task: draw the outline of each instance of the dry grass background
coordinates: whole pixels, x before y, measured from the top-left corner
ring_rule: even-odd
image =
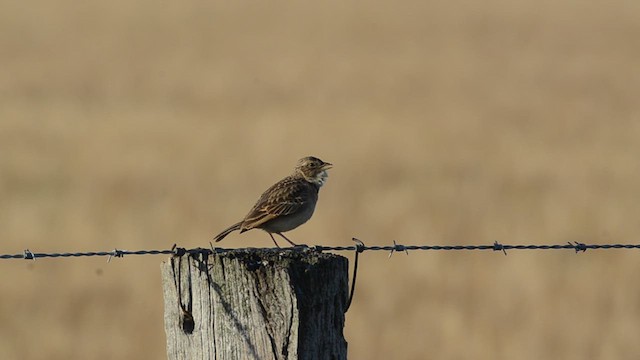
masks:
[[[313,220],[290,234],[293,239],[307,244],[348,245],[353,235],[370,244],[388,244],[394,239],[411,244],[563,243],[576,240],[592,243],[638,243],[640,231],[640,70],[640,4],[636,1],[398,1],[257,2],[153,1],[1,1],[0,25],[0,253],[17,253],[26,248],[39,251],[79,251],[206,246],[212,235],[244,214],[262,190],[289,172],[298,157],[313,154],[335,164]],[[414,253],[409,256],[364,253],[355,301],[347,316],[346,334],[351,359],[637,359],[640,355],[640,286],[640,255],[637,251],[513,252],[507,257],[494,253]],[[129,257],[106,264],[103,258],[0,262],[0,349],[3,359],[160,359],[165,357],[159,257]],[[261,232],[226,238],[223,246],[270,246],[270,239]]]

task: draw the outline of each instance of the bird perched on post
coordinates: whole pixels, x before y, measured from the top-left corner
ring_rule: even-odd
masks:
[[[319,189],[323,186],[328,177],[327,170],[331,168],[332,164],[323,161],[315,157],[309,156],[299,160],[292,174],[279,181],[264,192],[256,203],[243,220],[230,226],[214,237],[215,242],[219,242],[230,233],[237,230],[241,233],[256,228],[266,231],[271,237],[276,246],[279,246],[272,234],[278,234],[293,246],[297,245],[281,233],[292,230],[303,224],[310,219],[313,214],[318,198]]]

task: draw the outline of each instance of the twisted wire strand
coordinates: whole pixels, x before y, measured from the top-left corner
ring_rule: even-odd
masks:
[[[44,252],[33,252],[27,249],[17,254],[0,254],[0,260],[7,259],[16,259],[35,260],[41,258],[61,258],[106,256],[110,260],[115,257],[119,258],[129,255],[169,255],[180,256],[184,254],[204,254],[223,253],[241,250],[293,251],[355,251],[359,252],[372,251],[388,251],[390,256],[395,252],[424,251],[480,251],[487,250],[504,252],[505,256],[508,250],[572,250],[576,252],[584,252],[590,249],[594,250],[599,249],[603,250],[618,249],[640,249],[640,244],[586,244],[578,242],[569,242],[565,244],[539,245],[534,244],[522,245],[515,245],[503,244],[496,242],[491,245],[409,245],[397,244],[394,240],[393,245],[379,246],[367,246],[361,243],[350,246],[325,246],[321,245],[309,246],[302,245],[290,248],[250,248],[219,248],[215,247],[187,249],[174,246],[170,249],[160,250],[137,250],[133,251],[116,249],[111,251],[48,253]]]

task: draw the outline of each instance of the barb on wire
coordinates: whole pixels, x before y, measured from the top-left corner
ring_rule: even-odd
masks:
[[[28,249],[25,249],[23,255],[24,259],[32,259],[34,262],[36,259],[36,258],[34,254]]]
[[[113,257],[121,258],[124,257],[124,251],[122,250],[118,250],[117,248],[115,249],[114,249],[108,257],[107,262],[107,263],[111,263],[110,262]]]
[[[479,251],[483,250],[500,251],[506,255],[508,250],[573,250],[577,253],[589,250],[634,249],[640,249],[640,244],[587,244],[579,242],[570,242],[566,244],[548,245],[509,245],[500,243],[496,241],[491,245],[402,245],[393,240],[393,245],[381,246],[368,246],[354,238],[357,245],[349,246],[325,246],[321,245],[307,246],[303,245],[289,248],[217,248],[212,245],[207,249],[200,248],[190,249],[181,248],[174,244],[171,249],[159,250],[140,250],[134,251],[115,249],[111,251],[93,252],[75,252],[55,253],[33,252],[26,248],[22,253],[14,254],[0,254],[0,260],[7,259],[14,259],[35,260],[41,258],[60,258],[106,256],[108,261],[115,257],[120,259],[126,255],[170,255],[179,257],[188,254],[194,255],[201,254],[206,255],[217,254],[240,250],[295,251],[353,251],[360,253],[367,251],[386,251],[390,253],[389,258],[395,252],[403,251],[407,254],[411,251]]]
[[[409,255],[407,247],[403,245],[397,244],[395,240],[393,240],[393,243],[394,245],[390,251],[388,258],[391,258],[394,252],[399,251],[403,251],[408,255]]]
[[[493,250],[496,251],[502,251],[506,257],[507,253],[506,250],[503,245],[495,241],[493,245]]]
[[[576,253],[581,252],[579,251],[586,252],[587,248],[587,245],[583,243],[575,242],[575,244],[572,244],[571,242],[567,242],[574,247]]]

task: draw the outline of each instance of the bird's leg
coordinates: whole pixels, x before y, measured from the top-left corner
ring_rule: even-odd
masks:
[[[290,240],[285,236],[281,233],[275,233],[278,235],[282,237],[283,238],[293,246],[299,246]]]
[[[273,241],[276,246],[276,247],[280,248],[280,247],[273,236],[272,233],[268,232],[268,233],[271,237]]]

